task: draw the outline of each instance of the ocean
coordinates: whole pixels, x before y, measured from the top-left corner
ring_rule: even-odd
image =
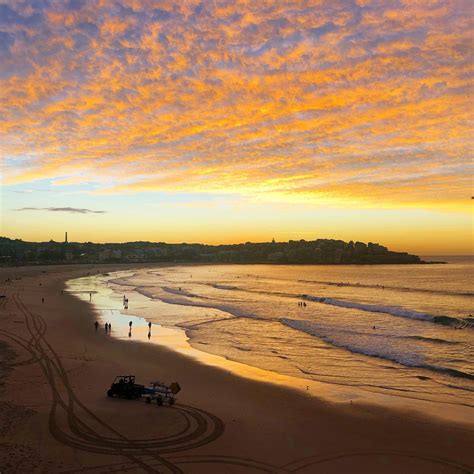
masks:
[[[399,396],[474,407],[474,311],[472,307],[474,266],[472,257],[423,257],[427,260],[446,260],[448,264],[359,266],[271,265],[216,265],[159,267],[87,277],[69,282],[69,290],[92,300],[98,312],[113,325],[113,334],[126,339],[126,323],[134,316],[134,324],[145,325],[149,320],[154,325],[184,329],[193,348],[249,365],[286,375]],[[124,294],[128,299],[128,310],[123,307]]]

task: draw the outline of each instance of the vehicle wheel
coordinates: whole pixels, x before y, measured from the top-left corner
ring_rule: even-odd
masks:
[[[113,397],[113,395],[114,395],[112,390],[110,388],[107,392],[107,396],[109,397]]]
[[[158,396],[157,399],[157,404],[158,406],[162,406],[163,404],[163,398],[160,396]]]
[[[169,404],[170,406],[174,404],[175,401],[174,398],[170,398],[169,400]]]
[[[146,397],[146,399],[145,399],[147,404],[150,404],[151,402],[151,398],[150,397]]]

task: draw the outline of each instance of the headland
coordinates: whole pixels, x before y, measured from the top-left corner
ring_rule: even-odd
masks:
[[[89,242],[84,243],[64,241],[65,242],[28,242],[17,239],[13,240],[5,237],[0,237],[0,265],[17,265],[91,263],[101,264],[109,263],[231,263],[254,264],[258,263],[285,264],[316,264],[331,265],[354,264],[365,265],[388,264],[410,264],[431,263],[421,260],[418,256],[403,252],[395,252],[377,243],[349,242],[334,239],[296,240],[281,242],[246,243],[229,245],[209,245],[194,243],[168,244],[163,242],[134,242],[101,244]]]

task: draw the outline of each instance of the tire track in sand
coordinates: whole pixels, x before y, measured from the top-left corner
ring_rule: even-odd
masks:
[[[178,473],[183,472],[179,466],[189,464],[217,464],[238,466],[255,471],[281,473],[297,472],[309,468],[314,469],[319,464],[348,457],[381,455],[386,456],[406,457],[439,464],[456,469],[460,472],[471,472],[471,467],[446,459],[414,453],[387,450],[343,452],[301,459],[280,467],[243,457],[220,455],[177,455],[182,452],[203,446],[214,441],[224,433],[224,424],[218,417],[204,410],[178,404],[173,407],[161,407],[178,413],[185,425],[181,430],[171,435],[155,438],[131,439],[102,420],[84,405],[75,394],[71,386],[65,369],[60,358],[46,338],[47,324],[40,315],[32,313],[24,304],[17,295],[13,295],[12,300],[19,312],[23,315],[30,338],[26,339],[0,328],[0,333],[21,347],[29,354],[31,358],[21,363],[38,362],[51,389],[53,398],[49,418],[49,429],[54,438],[66,445],[83,451],[124,457],[127,461],[81,468],[77,470],[64,471],[69,473],[91,471],[100,471],[105,469],[136,470],[138,466],[147,472],[167,472]],[[67,423],[61,422],[66,417]]]
[[[130,439],[102,420],[87,408],[76,396],[69,382],[68,377],[60,358],[45,337],[47,325],[43,318],[37,314],[33,314],[23,303],[16,294],[11,299],[24,318],[26,326],[31,337],[29,340],[0,329],[0,333],[8,337],[30,354],[32,359],[36,358],[51,389],[53,398],[49,418],[49,430],[57,440],[73,448],[95,453],[124,456],[129,459],[129,463],[140,467],[148,472],[182,472],[179,467],[162,456],[197,448],[216,440],[224,431],[224,424],[219,418],[209,412],[185,405],[176,405],[172,408],[166,408],[179,414],[184,420],[185,426],[180,432],[159,438],[141,439]],[[237,458],[240,465],[263,465],[265,471],[275,470],[273,466],[267,466],[249,459]],[[67,427],[61,426],[61,415],[67,419]]]

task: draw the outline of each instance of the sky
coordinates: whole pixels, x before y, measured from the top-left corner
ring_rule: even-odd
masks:
[[[70,241],[119,242],[137,240],[214,243],[327,238],[378,242],[392,249],[425,255],[472,254],[473,50],[474,5],[470,0],[329,0],[172,0],[0,0],[0,117],[1,195],[0,235],[34,241],[62,240],[66,230]]]

